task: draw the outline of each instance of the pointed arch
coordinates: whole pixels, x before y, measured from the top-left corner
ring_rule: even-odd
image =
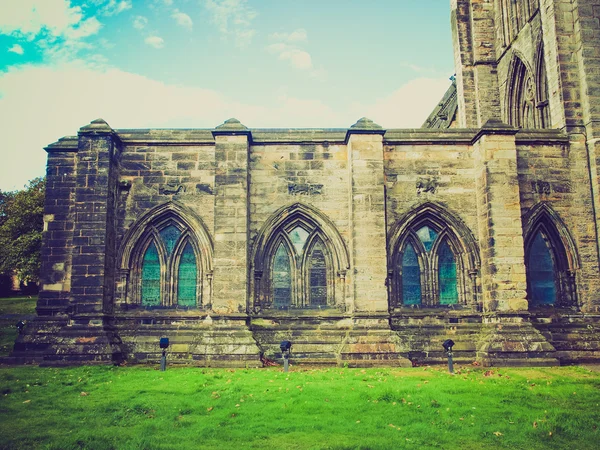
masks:
[[[320,230],[326,243],[333,251],[334,263],[337,270],[346,270],[350,268],[348,250],[342,238],[334,224],[321,212],[313,206],[301,203],[296,203],[279,209],[269,218],[261,228],[257,236],[254,247],[253,255],[254,271],[263,271],[265,263],[265,255],[270,253],[269,245],[272,240],[274,235],[278,234],[281,229],[291,230],[298,226],[304,227],[307,231]]]
[[[530,245],[535,233],[539,227],[542,227],[547,233],[552,242],[553,248],[561,257],[558,262],[560,270],[576,271],[580,266],[580,262],[575,242],[564,222],[548,202],[540,202],[531,208],[525,215],[523,221],[525,245],[526,248]]]
[[[476,240],[467,225],[455,214],[442,205],[434,202],[426,202],[413,209],[400,218],[391,229],[388,238],[389,245],[388,260],[388,267],[392,267],[395,258],[394,256],[406,235],[412,229],[417,229],[426,224],[432,224],[438,229],[448,230],[450,242],[458,252],[463,253],[466,259],[468,270],[479,270],[480,264],[480,259],[479,248]]]
[[[198,307],[203,304],[210,304],[211,282],[213,251],[213,243],[203,222],[195,213],[184,206],[173,201],[158,206],[145,214],[129,228],[123,239],[117,257],[121,275],[120,285],[124,287],[119,301],[127,305],[139,305],[151,307]],[[160,263],[159,302],[147,300],[145,287],[151,281],[156,284],[157,274],[143,268],[149,264],[145,264],[146,252],[151,244],[155,249]],[[208,294],[203,301],[203,293]],[[156,271],[156,263],[152,268]]]
[[[277,210],[265,223],[256,238],[252,257],[254,276],[254,310],[277,307],[279,283],[282,287],[288,280],[283,276],[288,267],[281,261],[282,270],[275,270],[276,258],[283,245],[290,261],[291,295],[290,308],[320,308],[344,305],[344,278],[349,265],[349,256],[345,243],[333,223],[322,213],[311,206],[299,202]]]
[[[544,53],[544,48],[543,41],[540,36],[539,42],[536,48],[535,63],[536,77],[535,75],[536,85],[536,99],[537,123],[539,128],[550,128],[551,126],[550,110],[549,105],[549,94],[547,74]]]
[[[208,272],[212,272],[212,265],[214,249],[213,243],[207,228],[200,217],[197,216],[192,210],[177,202],[167,202],[152,209],[146,213],[130,227],[124,236],[118,253],[117,260],[121,269],[126,269],[130,267],[132,256],[136,245],[150,227],[168,222],[179,225],[180,229],[188,230],[190,236],[197,247],[196,249],[201,256],[202,267]]]
[[[391,287],[390,304],[392,308],[407,305],[421,304],[427,306],[452,305],[456,303],[476,307],[478,291],[476,286],[480,265],[479,249],[476,240],[465,223],[439,203],[427,202],[406,213],[392,228],[388,238],[388,282]],[[406,283],[403,272],[410,265],[405,260],[405,250],[410,247],[415,252],[419,264],[420,276],[419,290],[415,285],[417,279],[413,275],[408,284],[414,292],[420,292],[421,301],[417,302],[404,291]],[[453,289],[457,290],[456,302],[448,293]],[[415,262],[411,260],[413,273],[416,269]],[[450,275],[456,278],[452,282]],[[405,302],[410,297],[410,303]]]
[[[518,128],[537,128],[536,123],[536,84],[534,76],[534,71],[526,64],[526,60],[515,51],[513,51],[513,55],[508,74],[506,94],[506,113],[507,123]]]
[[[532,306],[538,306],[547,302],[536,303],[537,294],[532,290],[536,289],[534,280],[538,277],[532,264],[532,253],[541,252],[540,237],[547,248],[551,259],[547,261],[547,266],[544,270],[548,271],[551,269],[554,273],[555,297],[554,306],[564,307],[577,306],[575,275],[580,266],[578,254],[575,243],[565,224],[555,210],[546,202],[540,202],[528,211],[523,220],[524,234],[525,259],[528,278],[528,296]]]

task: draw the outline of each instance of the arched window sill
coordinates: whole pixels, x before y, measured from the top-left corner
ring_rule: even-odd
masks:
[[[196,315],[210,311],[210,306],[181,307],[177,305],[171,306],[165,306],[161,305],[157,306],[145,306],[137,304],[122,304],[117,307],[115,313],[132,313],[148,315],[154,315],[163,313],[187,315]]]
[[[254,313],[253,316],[264,317],[295,317],[299,316],[306,317],[306,316],[313,317],[320,316],[335,317],[345,315],[343,311],[339,307],[331,306],[324,307],[313,307],[299,308],[295,307],[289,308],[266,308]]]
[[[437,306],[416,307],[404,306],[393,308],[390,312],[392,316],[408,316],[412,317],[439,316],[444,316],[449,318],[454,317],[470,316],[474,315],[479,316],[482,314],[473,308],[473,307],[465,305],[435,305]]]

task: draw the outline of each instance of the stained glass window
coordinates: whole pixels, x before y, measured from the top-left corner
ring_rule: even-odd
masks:
[[[287,251],[283,243],[279,245],[279,246],[275,255],[272,272],[273,292],[273,299],[274,307],[279,308],[286,308],[290,306],[292,302],[292,284],[290,259]]]
[[[416,233],[419,238],[428,252],[430,251],[438,235],[439,234],[428,226],[424,226],[419,229]]]
[[[327,306],[327,280],[326,263],[323,244],[319,241],[313,248],[310,256],[309,265],[310,269],[309,272],[310,294],[309,302],[311,306]]]
[[[145,252],[142,264],[141,301],[143,306],[157,306],[161,304],[160,281],[161,270],[159,257],[157,249],[154,243],[151,243]]]
[[[164,243],[167,250],[167,257],[171,256],[176,243],[179,238],[181,234],[180,230],[176,227],[172,225],[170,225],[165,228],[159,233]]]
[[[421,303],[421,284],[420,269],[417,255],[411,243],[408,243],[402,256],[401,265],[402,281],[402,299],[404,305],[416,305]]]
[[[443,241],[439,248],[438,273],[440,298],[439,303],[442,305],[449,305],[458,303],[457,278],[457,269],[454,255],[447,242]]]
[[[556,301],[556,287],[554,275],[555,273],[555,267],[551,252],[541,232],[538,231],[533,241],[529,252],[527,268],[530,292],[530,300],[533,306],[548,305],[553,305]]]
[[[302,255],[304,246],[309,235],[309,233],[301,227],[295,227],[289,234],[290,239],[296,250],[298,255]]]
[[[197,302],[196,298],[197,292],[197,272],[196,257],[193,249],[189,242],[187,243],[181,256],[179,264],[178,276],[177,301],[178,305],[190,307],[196,306]]]

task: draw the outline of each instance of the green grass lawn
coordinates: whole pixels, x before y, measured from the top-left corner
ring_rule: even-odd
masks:
[[[16,324],[22,318],[34,314],[37,300],[36,296],[30,297],[22,297],[0,298],[0,316],[9,314],[14,316],[10,318],[0,318],[0,356],[6,356],[12,351],[13,345],[17,335]]]
[[[80,367],[67,369],[24,367],[0,368],[0,448],[88,449],[178,449],[185,448],[220,449],[385,449],[408,448],[479,449],[546,449],[550,448],[597,449],[599,445],[600,405],[600,374],[583,368],[519,369],[497,369],[461,368],[455,377],[446,373],[443,367],[406,369],[348,369],[342,368],[302,369],[294,366],[288,374],[278,369],[230,369],[171,368],[164,373],[149,367]]]

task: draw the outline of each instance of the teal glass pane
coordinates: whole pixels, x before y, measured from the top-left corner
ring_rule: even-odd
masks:
[[[309,260],[309,277],[310,289],[309,302],[311,306],[327,306],[327,273],[324,247],[320,241],[313,247]]]
[[[457,269],[455,257],[447,242],[443,241],[439,248],[439,253],[438,268],[439,272],[438,276],[440,296],[440,301],[438,302],[442,305],[450,305],[458,303],[457,276]]]
[[[416,233],[419,238],[428,252],[430,251],[438,235],[434,230],[427,226],[423,226],[425,227],[420,228]]]
[[[157,249],[154,243],[151,243],[145,252],[142,264],[141,299],[142,306],[157,306],[161,304],[160,283],[160,274],[161,270],[159,257]]]
[[[528,257],[527,266],[527,272],[529,284],[529,291],[530,301],[533,306],[554,305],[556,300],[555,267],[551,252],[541,232],[538,232],[533,240]]]
[[[274,258],[272,271],[273,293],[273,306],[277,308],[286,308],[290,306],[292,302],[292,292],[291,269],[290,258],[284,244],[280,244]]]
[[[299,256],[302,254],[306,242],[309,235],[309,233],[301,227],[295,227],[289,234],[290,239]]]
[[[160,235],[164,243],[167,250],[167,257],[171,256],[176,243],[179,238],[181,234],[180,230],[172,225],[170,225],[159,232]]]
[[[420,269],[417,255],[412,245],[413,244],[408,244],[405,249],[401,261],[401,270],[402,276],[401,280],[402,302],[405,305],[417,305],[421,303],[421,286]]]
[[[187,243],[180,259],[178,274],[178,291],[177,302],[179,306],[192,307],[197,306],[197,265],[195,253],[191,245]]]

